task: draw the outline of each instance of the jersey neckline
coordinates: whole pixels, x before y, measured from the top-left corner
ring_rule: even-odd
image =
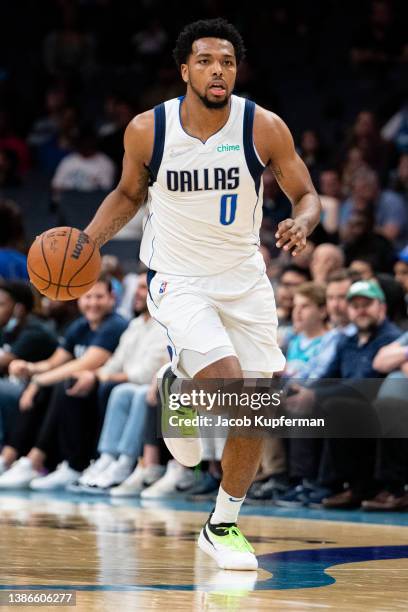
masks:
[[[193,140],[198,142],[204,146],[211,140],[216,136],[218,136],[229,127],[232,122],[236,103],[234,94],[230,98],[231,102],[230,107],[230,112],[227,120],[223,126],[213,134],[207,138],[207,140],[203,141],[199,138],[194,136],[187,132],[183,126],[181,119],[181,105],[186,96],[179,96],[177,99],[179,104],[178,111],[179,126],[184,135]]]

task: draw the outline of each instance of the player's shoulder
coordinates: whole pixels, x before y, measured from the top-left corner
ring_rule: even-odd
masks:
[[[126,136],[130,138],[136,137],[139,138],[144,135],[148,135],[150,132],[154,131],[154,109],[149,109],[149,110],[139,114],[134,117],[129,123],[126,130]]]
[[[255,130],[257,127],[262,130],[266,130],[269,132],[274,132],[277,134],[282,133],[287,131],[288,129],[287,125],[281,117],[275,113],[255,103],[254,126]]]

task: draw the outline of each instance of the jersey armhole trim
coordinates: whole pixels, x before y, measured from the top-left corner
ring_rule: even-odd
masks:
[[[250,173],[255,183],[257,193],[259,192],[260,180],[262,174],[266,167],[261,162],[258,154],[255,148],[253,140],[253,128],[255,109],[255,102],[245,99],[245,105],[243,123],[243,139],[245,158]]]
[[[152,184],[157,180],[157,178],[163,156],[165,140],[166,124],[166,115],[164,102],[163,103],[154,107],[154,143],[152,157],[148,168],[151,176]]]

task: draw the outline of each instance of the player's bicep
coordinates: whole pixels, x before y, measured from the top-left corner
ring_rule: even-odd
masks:
[[[293,152],[275,157],[271,162],[271,168],[280,187],[292,203],[297,203],[306,193],[315,193],[315,189],[312,182],[309,172],[306,166],[294,149]]]

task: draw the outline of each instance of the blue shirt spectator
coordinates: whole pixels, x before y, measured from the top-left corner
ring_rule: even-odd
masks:
[[[27,260],[25,255],[13,249],[5,248],[0,248],[0,277],[6,280],[28,280],[27,265]]]
[[[85,317],[81,317],[72,323],[67,330],[61,345],[65,350],[72,354],[75,359],[80,358],[89,346],[95,346],[106,350],[113,353],[119,342],[120,337],[127,327],[128,323],[124,318],[116,313],[110,313],[96,329],[92,329],[88,321]]]

